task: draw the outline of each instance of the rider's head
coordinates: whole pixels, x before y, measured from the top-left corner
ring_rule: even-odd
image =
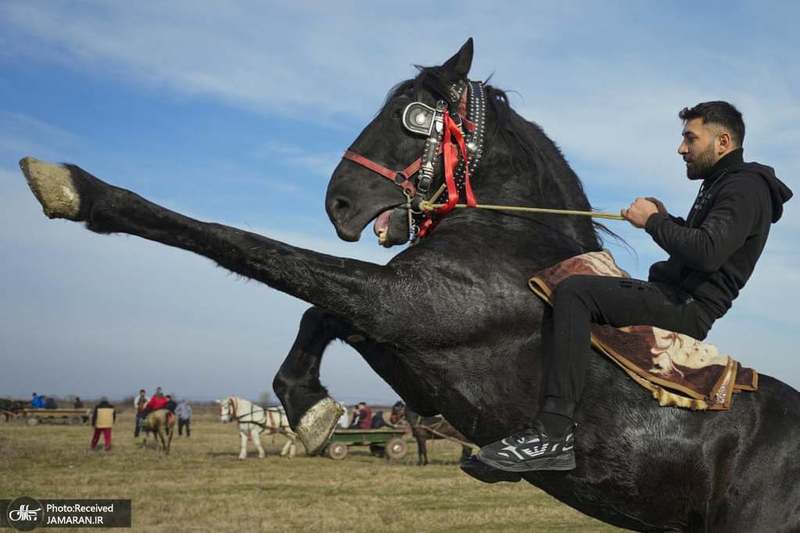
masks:
[[[691,108],[684,108],[679,113],[679,117],[684,123],[681,142],[678,148],[678,152],[683,158],[686,163],[686,171],[688,179],[696,179],[705,178],[710,170],[717,161],[729,153],[741,147],[743,143],[745,132],[745,126],[740,112],[732,104],[722,101],[712,101],[698,104]]]

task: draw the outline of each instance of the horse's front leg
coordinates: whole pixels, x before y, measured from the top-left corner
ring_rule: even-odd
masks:
[[[343,412],[343,407],[331,398],[319,379],[319,370],[324,350],[334,338],[345,338],[351,333],[351,329],[345,322],[318,308],[312,307],[303,315],[297,337],[289,353],[274,379],[273,387],[285,410],[289,423],[305,446],[307,453],[314,454],[324,446]]]
[[[166,453],[167,449],[163,428],[159,428],[158,431],[157,435],[158,437],[157,442],[160,442],[161,447],[160,451],[163,453]]]
[[[241,431],[240,434],[241,443],[239,456],[238,456],[240,460],[244,460],[247,455],[247,449],[248,433]]]
[[[286,441],[281,451],[281,456],[287,456],[292,459],[296,454],[296,448],[295,437],[292,433],[285,432],[284,435],[286,437]]]

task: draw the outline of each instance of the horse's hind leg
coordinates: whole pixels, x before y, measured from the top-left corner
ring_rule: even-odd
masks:
[[[265,458],[266,454],[261,442],[261,432],[251,432],[251,436],[252,440],[258,451],[259,458]]]
[[[342,407],[329,396],[328,392],[319,380],[319,370],[323,353],[330,342],[336,338],[344,338],[350,334],[351,329],[347,324],[318,308],[312,306],[303,316],[297,337],[289,353],[274,379],[273,387],[284,407],[290,424],[304,444],[308,453],[313,454],[320,450],[327,441],[343,411]]]

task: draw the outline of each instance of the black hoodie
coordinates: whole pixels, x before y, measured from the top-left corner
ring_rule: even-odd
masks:
[[[695,299],[706,313],[709,327],[713,321],[725,314],[751,275],[767,240],[771,224],[779,220],[783,212],[783,204],[793,196],[791,190],[776,177],[773,168],[752,162],[743,162],[742,150],[738,149],[721,158],[704,179],[696,200],[686,220],[666,214],[657,213],[648,218],[645,228],[659,246],[669,254],[669,260],[651,265],[649,276],[651,282],[662,283],[678,288]]]

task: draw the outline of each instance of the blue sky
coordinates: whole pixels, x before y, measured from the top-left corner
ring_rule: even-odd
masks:
[[[441,64],[470,36],[476,38],[472,76],[510,91],[513,107],[538,124],[561,146],[597,209],[618,210],[637,196],[656,195],[676,214],[685,214],[696,192],[675,152],[681,131],[677,110],[704,100],[726,99],[740,107],[748,126],[744,157],[774,166],[779,176],[794,189],[800,166],[800,68],[794,56],[800,45],[794,24],[800,15],[800,4],[792,2],[452,2],[423,3],[343,2],[41,2],[6,0],[0,4],[0,358],[0,396],[28,396],[34,390],[48,394],[122,397],[159,384],[181,396],[202,399],[234,394],[254,398],[267,389],[292,342],[306,304],[218,268],[208,260],[133,237],[96,235],[71,222],[46,220],[25,184],[16,162],[23,156],[76,163],[99,177],[191,216],[245,228],[303,247],[384,263],[393,254],[379,248],[368,230],[359,244],[338,242],[322,203],[327,181],[342,152],[372,117],[392,85],[414,75],[413,64]],[[730,313],[713,327],[709,340],[747,364],[800,388],[800,367],[796,355],[799,217],[793,201],[773,232],[757,271]],[[322,380],[340,400],[392,401],[397,397],[352,350],[338,343],[328,350],[322,368]],[[637,253],[609,243],[619,263],[634,276],[645,278],[649,264],[665,256],[643,232],[612,222]]]

